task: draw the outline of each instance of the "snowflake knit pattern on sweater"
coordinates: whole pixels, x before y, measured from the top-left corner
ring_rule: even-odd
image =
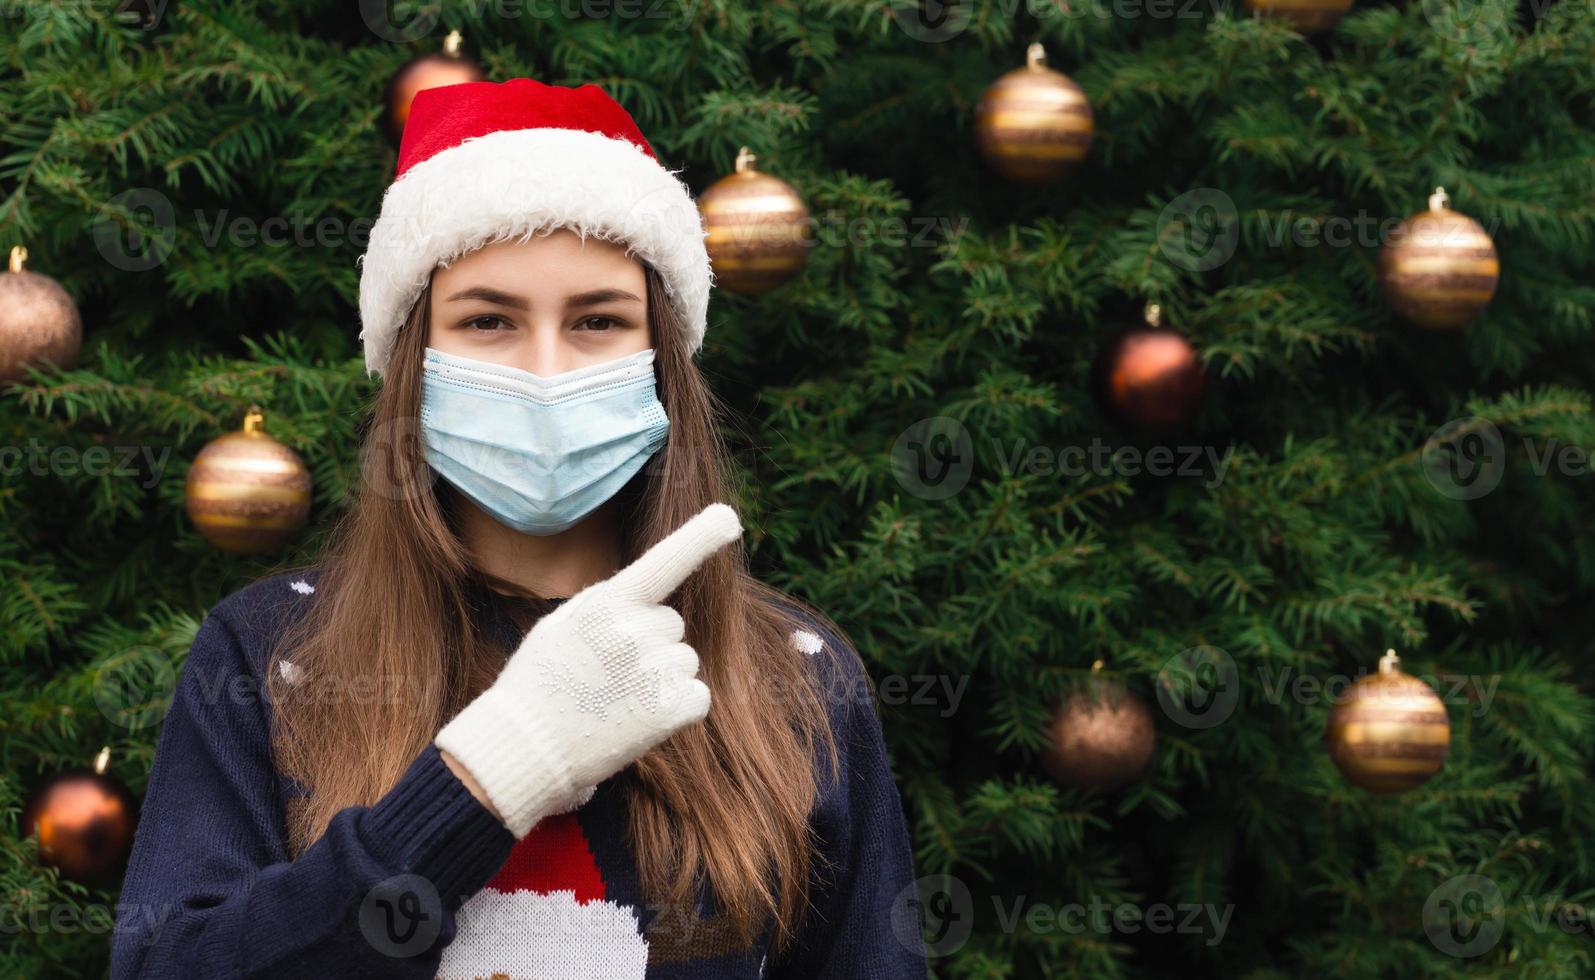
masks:
[[[646,900],[625,838],[622,796],[613,776],[517,840],[474,798],[429,745],[392,790],[372,807],[348,807],[335,816],[323,838],[294,859],[285,852],[283,812],[293,789],[271,767],[264,679],[270,648],[282,624],[315,601],[316,572],[271,576],[240,590],[213,608],[192,645],[163,728],[118,911],[110,977],[376,976],[399,978],[556,978],[571,980],[802,978],[806,980],[923,980],[927,972],[906,827],[865,675],[852,650],[812,618],[792,636],[792,655],[814,657],[825,685],[842,764],[839,780],[819,766],[821,794],[810,819],[828,871],[811,879],[811,907],[799,942],[777,959],[766,955],[767,929],[752,946],[740,944],[705,890],[692,910],[664,910]],[[496,602],[482,608],[509,651],[525,633]],[[278,668],[294,684],[314,681],[292,663]]]

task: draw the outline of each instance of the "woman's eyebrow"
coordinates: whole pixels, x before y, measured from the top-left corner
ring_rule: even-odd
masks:
[[[491,304],[523,311],[527,309],[527,302],[521,297],[491,288],[478,286],[462,290],[448,297],[446,301],[450,302],[462,300],[477,299]]]
[[[567,307],[582,307],[596,305],[607,302],[625,300],[643,302],[641,298],[625,290],[612,288],[604,288],[576,294],[567,299]]]

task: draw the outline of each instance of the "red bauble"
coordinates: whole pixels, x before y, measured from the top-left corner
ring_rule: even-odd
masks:
[[[413,100],[420,91],[449,85],[486,80],[486,76],[479,65],[461,55],[461,35],[455,30],[446,38],[442,52],[421,55],[405,63],[390,80],[384,93],[384,132],[395,149],[399,146]]]
[[[1093,368],[1098,397],[1104,411],[1120,422],[1149,430],[1166,430],[1186,424],[1198,409],[1207,384],[1200,357],[1192,343],[1178,331],[1157,326],[1155,307],[1148,312],[1149,325],[1125,330],[1113,336],[1101,351]]]
[[[132,848],[137,819],[138,803],[126,786],[103,772],[110,751],[104,749],[93,767],[68,770],[51,777],[31,795],[22,812],[21,829],[23,836],[38,834],[40,862],[58,868],[62,877],[88,885],[101,884],[121,873]]]

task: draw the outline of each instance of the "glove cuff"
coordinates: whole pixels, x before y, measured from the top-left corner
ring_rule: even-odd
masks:
[[[516,839],[523,838],[542,817],[554,812],[574,796],[578,787],[572,786],[568,768],[557,757],[546,731],[530,717],[525,705],[505,696],[497,687],[489,687],[440,730],[433,743],[454,757],[479,783]]]

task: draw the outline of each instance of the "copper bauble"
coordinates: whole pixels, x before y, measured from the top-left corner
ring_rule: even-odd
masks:
[[[23,808],[20,825],[23,836],[38,835],[40,863],[57,868],[62,877],[88,885],[102,884],[121,872],[132,848],[139,806],[130,791],[119,781],[104,773],[109,756],[109,748],[100,751],[92,768],[71,769],[53,776],[32,794]]]
[[[1113,788],[1135,780],[1145,769],[1155,748],[1156,734],[1152,715],[1144,700],[1119,682],[1101,677],[1102,663],[1098,661],[1086,686],[1052,708],[1048,724],[1048,747],[1041,757],[1043,766],[1058,783],[1075,788]]]
[[[1147,326],[1117,332],[1103,347],[1094,366],[1097,394],[1104,410],[1120,422],[1150,430],[1164,430],[1186,424],[1199,406],[1207,384],[1200,357],[1191,342],[1180,332],[1160,326],[1158,306],[1152,305],[1147,308]]]
[[[716,286],[735,293],[758,294],[773,290],[801,273],[812,244],[809,213],[800,194],[786,182],[755,169],[756,156],[743,146],[737,156],[735,172],[713,183],[697,200]]]
[[[1452,728],[1444,705],[1428,684],[1399,670],[1399,659],[1392,649],[1381,659],[1378,672],[1356,680],[1331,709],[1325,737],[1332,760],[1350,782],[1374,793],[1387,794],[1405,792],[1425,782],[1441,769],[1448,754]]]
[[[1029,46],[1026,66],[1006,73],[986,89],[975,111],[976,146],[991,168],[1013,180],[1035,185],[1064,177],[1086,156],[1094,135],[1094,114],[1082,88],[1067,76],[1045,65],[1045,51],[1038,42]]]
[[[264,432],[264,417],[258,408],[252,406],[245,418],[243,430],[214,439],[200,451],[189,471],[185,490],[187,510],[198,531],[217,548],[234,553],[259,553],[277,549],[306,523],[311,501],[312,480],[303,459],[296,453]]]
[[[390,80],[384,93],[383,129],[393,147],[399,147],[415,94],[426,89],[485,80],[486,75],[478,64],[464,57],[461,51],[462,37],[459,31],[452,31],[445,40],[442,52],[421,55],[405,63]]]
[[[1433,329],[1455,329],[1469,325],[1492,299],[1499,281],[1500,266],[1493,240],[1476,220],[1448,208],[1449,201],[1442,187],[1430,197],[1429,210],[1410,216],[1395,229],[1380,255],[1381,280],[1388,303],[1405,319],[1418,326]]]
[[[26,379],[24,366],[50,363],[62,368],[74,366],[82,341],[82,324],[78,308],[60,284],[50,277],[24,270],[28,250],[20,246],[11,248],[8,271],[0,274],[0,384]]]
[[[1339,21],[1353,5],[1353,0],[1244,0],[1245,7],[1254,15],[1277,18],[1284,22],[1300,33],[1311,34],[1329,28]]]

